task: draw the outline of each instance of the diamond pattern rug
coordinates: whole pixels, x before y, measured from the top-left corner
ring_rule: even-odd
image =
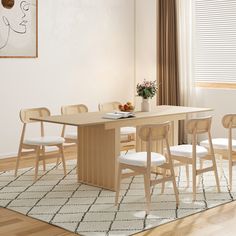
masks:
[[[18,177],[14,178],[14,171],[9,171],[0,173],[0,206],[10,209],[40,220],[53,224],[82,235],[111,236],[130,235],[197,212],[234,200],[236,197],[236,192],[229,191],[227,179],[227,162],[223,163],[225,172],[220,180],[221,188],[221,193],[217,193],[216,189],[214,176],[211,172],[204,174],[201,178],[197,191],[197,200],[192,203],[192,188],[186,188],[186,178],[184,169],[180,170],[177,182],[180,194],[180,206],[176,208],[175,196],[172,187],[172,183],[166,184],[165,193],[161,195],[161,185],[155,186],[152,190],[152,198],[151,211],[149,215],[145,215],[145,198],[143,180],[142,176],[122,180],[121,194],[120,201],[117,207],[113,205],[115,193],[107,190],[77,183],[76,178],[75,160],[67,161],[67,167],[68,173],[64,178],[62,167],[56,169],[54,164],[47,165],[47,172],[39,171],[40,178],[37,182],[33,183],[34,173],[34,168],[20,169]],[[235,186],[236,179],[232,182]]]

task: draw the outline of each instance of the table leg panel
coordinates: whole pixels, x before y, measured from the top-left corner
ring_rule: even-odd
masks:
[[[78,174],[79,181],[85,183],[96,186],[112,190],[116,190],[115,183],[116,176],[117,170],[117,157],[119,154],[119,129],[115,129],[105,130],[103,125],[95,125],[93,126],[79,127],[79,141],[78,164],[79,169]]]

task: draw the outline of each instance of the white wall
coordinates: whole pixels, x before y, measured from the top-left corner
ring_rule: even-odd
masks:
[[[156,80],[156,74],[157,76],[156,70],[157,66],[156,65],[156,31],[157,27],[156,22],[156,0],[136,0],[135,3],[136,12],[135,10],[136,17],[135,38],[135,79],[136,77],[135,86],[138,82],[142,82],[144,78],[148,80]],[[141,97],[136,97],[136,106],[139,110],[141,102]],[[151,101],[151,106],[156,106],[156,96]]]
[[[223,127],[221,121],[223,116],[228,113],[236,113],[236,103],[235,105],[236,97],[236,91],[231,89],[213,89],[197,88],[196,91],[196,100],[197,104],[196,105],[200,107],[209,107],[215,109],[210,113],[213,117],[212,128],[212,136],[215,137],[227,137],[227,132]]]
[[[39,0],[39,23],[38,27],[39,35],[39,59],[0,59],[1,76],[0,99],[1,114],[0,131],[0,156],[14,155],[17,151],[21,129],[18,113],[21,108],[44,106],[49,107],[53,114],[59,114],[61,105],[83,103],[87,105],[90,111],[97,110],[98,103],[115,100],[123,102],[135,99],[134,98],[134,0]],[[52,128],[49,133],[58,134],[60,130]]]

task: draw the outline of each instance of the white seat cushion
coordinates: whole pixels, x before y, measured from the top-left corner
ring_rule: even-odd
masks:
[[[76,131],[74,132],[68,132],[65,136],[65,138],[72,139],[76,139],[77,141],[77,132]]]
[[[137,166],[146,166],[147,160],[147,152],[137,152],[135,153],[129,153],[125,155],[121,155],[119,158],[119,162],[125,164]],[[166,160],[165,156],[161,155],[162,154],[152,152],[151,155],[151,165],[154,166],[159,166],[165,163],[166,161]]]
[[[36,145],[41,146],[41,145],[45,146],[50,145],[56,145],[61,144],[65,142],[65,139],[59,136],[46,136],[42,137],[37,137],[26,139],[25,139],[23,143],[29,145]]]
[[[171,154],[177,156],[181,156],[185,157],[192,158],[192,145],[186,144],[187,145],[183,145],[171,146],[170,149]],[[196,148],[196,153],[197,157],[203,157],[207,155],[208,154],[208,150],[204,147],[197,145]]]
[[[228,149],[228,139],[226,138],[215,138],[211,140],[213,141],[212,142],[214,149]],[[209,143],[208,140],[203,140],[205,141],[201,141],[200,144],[200,145],[208,148],[209,147]],[[232,140],[232,146],[233,150],[235,150],[236,152],[236,140]]]
[[[121,127],[120,132],[121,135],[128,135],[136,133],[136,128],[134,127]]]

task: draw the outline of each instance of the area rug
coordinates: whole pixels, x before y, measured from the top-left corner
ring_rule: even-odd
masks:
[[[197,190],[197,201],[192,202],[192,188],[186,188],[186,178],[184,169],[180,170],[177,182],[180,194],[180,206],[176,208],[175,196],[171,184],[166,184],[165,193],[161,195],[160,184],[152,189],[152,200],[151,211],[149,215],[145,215],[145,200],[143,180],[142,176],[127,179],[122,181],[121,199],[118,206],[114,207],[114,197],[115,193],[107,190],[77,183],[76,176],[75,161],[67,161],[68,174],[64,177],[62,167],[56,169],[54,165],[47,165],[47,172],[40,170],[39,174],[40,178],[37,182],[33,183],[34,172],[34,168],[19,169],[19,176],[15,178],[13,171],[4,172],[0,173],[0,206],[19,212],[26,215],[61,227],[81,235],[112,236],[131,235],[136,233],[191,214],[234,200],[236,197],[236,192],[228,190],[227,184],[226,171],[220,179],[221,189],[221,193],[217,193],[215,186],[215,180],[213,174],[209,172],[201,177],[200,183]],[[224,170],[227,171],[227,164],[225,161],[225,166]]]

